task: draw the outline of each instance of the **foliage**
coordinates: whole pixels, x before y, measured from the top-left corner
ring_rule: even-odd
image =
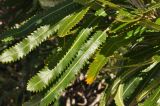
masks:
[[[103,0],[62,0],[61,2],[57,2],[50,8],[36,14],[22,23],[20,23],[18,28],[12,28],[1,34],[0,38],[2,47],[0,57],[0,62],[3,64],[8,64],[14,62],[21,61],[30,56],[29,61],[33,60],[37,61],[29,63],[31,67],[38,66],[37,70],[41,70],[34,75],[28,81],[26,89],[31,92],[36,92],[38,96],[35,101],[32,96],[30,101],[23,104],[25,105],[36,106],[34,105],[46,106],[53,104],[57,101],[66,88],[72,84],[82,69],[86,70],[85,66],[89,66],[86,76],[86,83],[91,84],[95,81],[99,73],[104,72],[110,76],[105,82],[106,83],[106,87],[101,96],[100,106],[116,104],[118,106],[133,106],[137,105],[148,106],[155,106],[159,105],[160,95],[159,71],[160,63],[159,49],[160,49],[159,37],[160,31],[159,13],[160,1],[140,0],[109,0],[111,1]],[[44,61],[35,58],[38,54]],[[46,54],[42,54],[41,48],[45,49]],[[49,44],[46,42],[57,42],[53,45]],[[36,64],[43,63],[43,67]],[[61,41],[66,39],[66,42]]]

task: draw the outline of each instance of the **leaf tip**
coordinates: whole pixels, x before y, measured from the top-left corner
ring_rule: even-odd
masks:
[[[85,82],[89,85],[91,85],[94,81],[94,77],[89,77],[87,78],[86,78]]]

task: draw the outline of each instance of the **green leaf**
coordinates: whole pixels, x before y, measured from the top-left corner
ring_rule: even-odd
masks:
[[[109,1],[103,0],[95,0],[102,3],[103,3],[103,4],[115,9],[121,9],[121,7],[120,6],[113,3]]]
[[[81,46],[87,39],[91,32],[92,32],[93,28],[85,28],[87,29],[83,29],[79,34],[77,38],[74,43],[66,54],[60,61],[56,66],[54,69],[50,69],[47,67],[46,67],[43,69],[36,75],[31,79],[30,79],[28,83],[27,88],[30,91],[37,92],[43,90],[45,87],[49,85],[49,83],[56,79],[56,77],[58,77],[70,63],[77,53]],[[85,24],[85,27],[91,27],[93,23],[94,24],[96,23],[94,22],[98,19],[94,17],[92,21],[88,20],[86,21],[89,23]],[[51,77],[46,77],[46,76],[50,76]]]
[[[99,106],[106,106],[107,105],[107,101],[105,101],[109,99],[107,98],[108,96],[108,92],[106,91],[108,91],[107,87],[108,89],[108,85],[103,92],[101,94],[100,103],[99,101]]]
[[[144,84],[140,84],[144,87],[140,89],[139,87],[139,90],[143,89],[142,90],[140,93],[139,92],[136,98],[137,101],[139,102],[143,100],[152,90],[158,86],[159,86],[160,83],[159,80],[160,79],[159,76],[156,75],[158,71],[159,67],[159,64],[156,62],[154,62],[154,63],[144,70],[142,71],[144,72],[148,72],[149,73],[146,77],[146,79],[145,77],[143,82],[142,83]]]
[[[158,106],[159,102],[158,104],[158,101],[160,97],[160,85],[158,88],[153,91],[153,93],[149,96],[150,97],[146,99],[144,103],[139,106]]]
[[[76,57],[72,63],[63,74],[59,79],[47,93],[41,101],[41,106],[45,106],[49,104],[61,94],[63,90],[65,90],[66,87],[69,86],[70,83],[73,82],[76,77],[75,77],[78,73],[80,70],[81,69],[82,69],[86,62],[91,56],[105,40],[107,36],[105,32],[104,30],[104,32],[100,31],[99,31],[95,33],[93,37],[91,37],[91,39],[87,41],[88,42],[84,44],[78,53]]]
[[[160,56],[158,55],[154,55],[152,58],[154,62],[160,62]]]
[[[116,18],[117,21],[124,22],[135,22],[139,21],[142,17],[142,15],[134,15],[127,11],[121,9],[120,11],[119,9],[119,12]]]
[[[142,79],[143,78],[137,77],[135,78],[134,76],[133,79],[132,79],[126,83],[125,84],[123,94],[123,98],[125,99],[131,96],[132,94],[135,90],[138,85]]]
[[[73,0],[68,0],[64,2],[63,2],[58,5],[54,7],[49,9],[49,10],[42,12],[32,17],[24,24],[19,28],[17,29],[12,29],[8,31],[7,31],[0,36],[0,39],[4,41],[6,40],[4,39],[13,38],[11,39],[10,40],[10,41],[13,40],[18,37],[21,37],[30,33],[40,26],[48,24],[51,25],[55,24],[66,16],[72,13],[76,10],[81,9],[79,8],[83,7],[78,4],[73,2]]]
[[[143,90],[144,89],[145,89],[151,80],[152,78],[153,80],[153,76],[154,78],[157,73],[159,68],[159,64],[155,62],[153,63],[146,68],[146,69],[140,71],[145,72],[147,73],[146,77],[145,75],[142,80],[139,84],[131,97],[132,102],[131,100],[130,105],[136,104],[135,103],[135,101],[137,97]]]
[[[89,7],[87,7],[83,9],[79,12],[76,12],[68,16],[64,19],[62,21],[59,27],[60,27],[58,31],[58,36],[63,37],[68,34],[69,31],[77,24],[82,20],[84,16],[87,12],[89,9]]]
[[[82,44],[83,44],[90,34],[92,30],[92,28],[85,28],[87,29],[83,29],[79,34],[74,43],[66,54],[55,67],[54,69],[50,69],[47,67],[46,67],[43,69],[36,75],[31,79],[29,81],[27,86],[27,90],[35,92],[43,90],[43,88],[45,88],[48,84],[49,86],[49,83],[55,79],[56,79],[57,75],[58,77],[70,63],[76,54],[77,52],[80,48]]]
[[[122,84],[120,84],[118,88],[117,92],[114,99],[117,106],[125,106],[123,100],[123,89],[124,85]]]
[[[54,29],[53,25],[52,27],[49,25],[45,25],[47,26],[43,26],[39,28],[35,31],[29,36],[21,41],[21,42],[16,44],[16,45],[11,47],[8,49],[4,50],[2,54],[0,56],[0,62],[5,63],[12,62],[20,59],[21,58],[22,58],[28,54],[29,52],[35,48],[44,41],[55,32]]]
[[[119,48],[129,44],[130,43],[138,38],[144,30],[143,28],[139,27],[137,29],[137,27],[127,32],[127,34],[123,33],[125,34],[121,36],[112,37],[107,39],[105,44],[104,45],[100,53],[101,53],[107,57],[113,54],[114,52],[115,51]],[[119,26],[115,29],[119,30],[119,28],[120,27],[122,26]]]
[[[141,93],[139,93],[139,94],[136,99],[137,99],[138,102],[142,101],[150,92],[158,86],[159,86],[160,82],[159,81],[160,78],[157,78],[153,80],[149,83],[151,84],[149,84],[143,89]]]
[[[141,35],[142,31],[141,28],[137,28],[133,30],[132,30],[127,33],[127,37],[126,35],[124,36],[119,36],[111,38],[107,37],[109,38],[107,39],[105,44],[100,53],[101,53],[107,57],[112,55],[114,52],[115,51],[119,48],[128,44],[133,40],[134,36],[138,35],[140,33]],[[112,94],[113,96],[118,88],[119,84],[135,72],[139,70],[136,70],[140,67],[137,67],[131,70],[128,70],[120,75],[119,77],[118,75],[112,84],[109,84],[111,85],[107,88],[106,88],[101,98],[102,98],[100,102],[100,106],[104,106],[107,105],[108,100],[109,102],[109,98]]]
[[[95,57],[93,62],[91,63],[87,72],[87,76],[86,80],[87,84],[92,84],[93,82],[96,78],[99,72],[107,62],[108,60],[104,55],[97,53]]]
[[[142,25],[148,28],[148,29],[152,29],[156,31],[160,31],[160,25],[157,24],[152,22],[152,21],[145,19],[147,20],[143,20],[139,22],[139,25]]]
[[[155,23],[158,25],[160,25],[160,18],[158,18]]]
[[[107,14],[103,8],[102,8],[98,10],[97,10],[95,14],[96,16],[100,16],[105,17],[107,16]]]
[[[132,74],[133,76],[136,72],[140,71],[146,67],[142,67],[141,69],[141,66],[138,67],[130,69],[123,70],[125,71],[118,76],[116,78],[114,81],[115,82],[111,82],[113,83],[109,85],[111,86],[107,89],[106,89],[105,93],[106,91],[106,101],[108,101],[110,96],[114,96],[120,84],[126,81],[130,78],[132,77]]]

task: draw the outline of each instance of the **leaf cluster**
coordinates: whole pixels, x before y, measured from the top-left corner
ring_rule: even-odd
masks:
[[[106,87],[102,94],[100,104],[98,105],[103,106],[114,104],[118,106],[133,106],[137,105],[148,106],[155,106],[160,105],[160,87],[159,78],[160,58],[159,54],[160,46],[159,40],[160,28],[159,14],[160,2],[158,1],[129,0],[127,1],[123,0],[119,1],[93,0],[65,0],[48,9],[33,16],[25,21],[17,28],[13,28],[1,34],[0,38],[1,44],[6,45],[7,48],[3,50],[0,55],[0,63],[6,64],[22,60],[29,55],[38,55],[42,53],[39,51],[34,54],[32,52],[39,48],[44,44],[44,48],[51,46],[46,43],[50,41],[57,42],[53,48],[46,51],[48,55],[43,55],[45,58],[43,65],[37,74],[33,75],[27,83],[27,90],[31,92],[35,92],[44,96],[38,96],[38,100],[30,99],[32,100],[24,104],[24,106],[30,105],[31,106],[47,106],[56,102],[67,87],[71,85],[75,81],[77,76],[85,66],[89,64],[86,76],[86,83],[91,84],[95,81],[99,73],[103,72],[109,75],[110,81],[106,80]],[[62,40],[66,40],[66,42],[62,42]],[[14,41],[18,41],[15,45]],[[115,62],[111,61],[115,58]],[[31,64],[37,64],[36,62]]]

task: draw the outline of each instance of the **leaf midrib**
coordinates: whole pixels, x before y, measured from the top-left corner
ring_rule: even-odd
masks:
[[[72,45],[70,49],[65,55],[66,58],[67,56],[68,55],[72,52],[72,50],[75,46],[79,40],[80,38],[75,41],[77,42],[74,42],[73,47]],[[97,18],[96,16],[87,27],[82,33],[82,35],[86,32],[84,31],[91,30],[90,27],[88,30],[88,26],[89,28],[90,26]],[[53,74],[54,69],[55,71],[56,69],[65,59],[65,58],[64,58],[63,57],[61,61],[60,59],[60,61],[55,68],[51,70]],[[37,85],[42,82],[44,81],[40,80],[35,84],[34,85],[35,87],[32,86],[31,88],[35,88],[36,86]],[[48,76],[50,74],[48,73],[46,76]],[[103,12],[99,13],[102,14],[103,14]],[[82,36],[81,35],[81,37],[82,37]]]
[[[57,89],[60,84],[63,83],[63,82],[66,78],[72,71],[77,64],[78,64],[81,59],[80,57],[79,60],[74,64],[74,65],[63,79],[59,82],[57,86],[56,85],[54,89],[49,92],[50,93],[46,95],[45,98],[42,99],[42,101],[46,98],[53,92],[54,92],[55,89]],[[94,42],[95,42],[101,38],[101,36],[106,32],[104,31]],[[82,57],[87,53],[89,49],[88,48],[86,52],[85,50],[85,54],[84,52],[83,55],[81,57]],[[94,44],[93,42],[90,46]]]
[[[40,36],[35,37],[35,40],[34,41],[45,34],[47,32],[51,30],[53,30],[51,29],[53,28],[49,29],[39,35]],[[24,49],[31,43],[27,43],[29,44],[27,44],[22,48]],[[8,55],[6,56],[0,59],[2,59],[2,60],[10,56],[10,55]],[[14,55],[18,53],[18,51],[15,51],[12,55]],[[28,52],[32,50],[34,47],[32,47]],[[27,39],[25,39],[20,42],[21,43],[25,40]],[[18,58],[16,60],[22,56],[19,57],[18,55]],[[13,46],[14,47],[17,45]],[[31,34],[30,36],[32,36]],[[28,37],[27,38],[28,40]],[[12,48],[11,47],[11,49],[12,49]],[[5,53],[5,52],[4,51],[4,53]],[[12,60],[11,59],[11,61],[12,61]]]

